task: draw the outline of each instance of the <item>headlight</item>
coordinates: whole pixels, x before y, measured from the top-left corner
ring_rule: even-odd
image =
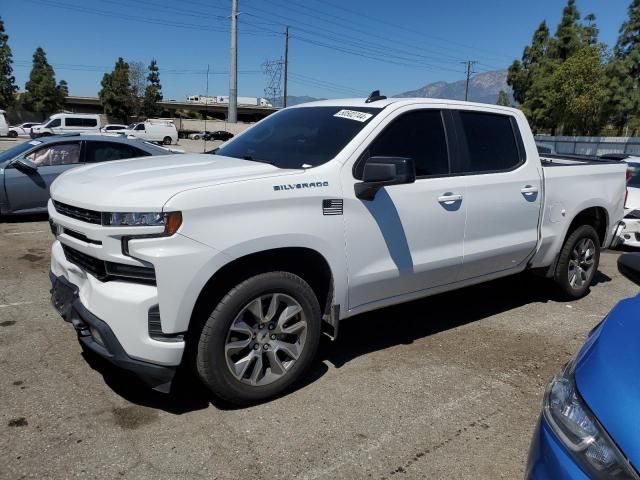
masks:
[[[600,479],[610,478],[619,479],[631,479],[638,480],[638,476],[629,463],[585,404],[576,388],[574,374],[575,363],[570,361],[554,378],[549,385],[545,394],[544,413],[546,419],[554,431],[561,440],[570,450],[579,463],[591,478]]]
[[[172,235],[178,230],[182,222],[182,217],[181,212],[170,212],[166,213],[160,212],[111,212],[109,213],[104,213],[102,221],[103,225],[108,226],[165,226],[165,234]]]

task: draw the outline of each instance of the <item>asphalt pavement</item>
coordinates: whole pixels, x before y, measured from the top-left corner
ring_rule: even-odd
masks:
[[[52,240],[45,217],[0,221],[0,478],[207,479],[267,478],[334,479],[448,478],[465,479],[522,478],[530,439],[540,408],[545,385],[556,370],[580,347],[587,333],[619,299],[636,294],[638,289],[615,270],[616,252],[603,252],[600,271],[588,296],[576,302],[558,302],[544,279],[522,275],[362,315],[344,322],[338,342],[325,341],[309,376],[291,392],[275,400],[250,408],[232,409],[212,398],[195,383],[185,378],[178,394],[168,396],[145,389],[138,381],[82,352],[72,327],[59,317],[49,304],[49,250]]]

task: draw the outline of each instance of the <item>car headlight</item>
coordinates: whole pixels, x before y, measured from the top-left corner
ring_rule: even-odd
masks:
[[[544,416],[558,437],[570,450],[578,462],[591,478],[600,479],[610,478],[619,479],[632,479],[636,480],[640,478],[582,399],[576,387],[574,374],[575,368],[575,360],[568,364],[556,375],[547,388],[544,403]]]
[[[181,212],[109,212],[103,214],[102,224],[106,226],[165,226],[165,235],[173,235],[178,229],[182,222],[182,217]]]

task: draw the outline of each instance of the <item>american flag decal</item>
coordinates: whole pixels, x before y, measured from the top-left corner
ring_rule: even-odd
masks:
[[[327,199],[322,201],[323,215],[343,215],[343,199]]]

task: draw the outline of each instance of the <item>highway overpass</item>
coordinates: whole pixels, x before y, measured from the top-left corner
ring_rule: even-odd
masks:
[[[216,118],[222,120],[226,120],[228,109],[228,105],[220,104],[214,104],[204,105],[170,100],[158,102],[165,109],[160,116],[178,118],[182,116],[190,116],[197,117],[199,112],[202,116],[206,113],[209,118]],[[103,110],[98,97],[67,96],[65,102],[64,110],[76,113],[91,113],[102,114]],[[278,108],[270,107],[238,105],[238,121],[254,122],[263,118],[276,111]],[[118,119],[111,119],[115,121]]]

